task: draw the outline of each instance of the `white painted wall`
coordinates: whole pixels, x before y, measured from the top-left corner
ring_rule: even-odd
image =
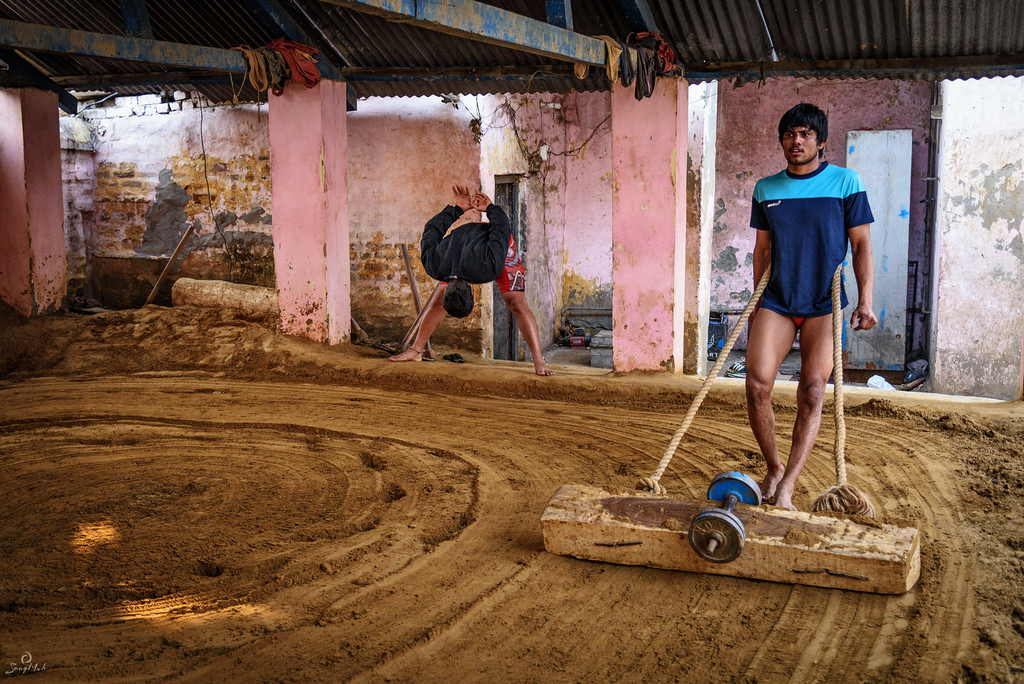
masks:
[[[1024,328],[1024,115],[1024,78],[1006,78],[943,82],[942,87],[942,130],[938,164],[938,221],[935,238],[931,334],[932,390],[940,393],[1021,399],[1022,335]]]

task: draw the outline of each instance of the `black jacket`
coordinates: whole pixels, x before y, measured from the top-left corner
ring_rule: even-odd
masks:
[[[449,205],[426,224],[421,241],[421,261],[428,275],[437,280],[447,281],[453,275],[468,282],[480,284],[494,281],[503,271],[510,242],[511,228],[507,215],[498,205],[490,204],[486,211],[489,223],[468,223],[459,227],[446,237],[445,232],[464,212],[460,207]]]

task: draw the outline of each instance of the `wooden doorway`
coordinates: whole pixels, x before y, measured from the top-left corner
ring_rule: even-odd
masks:
[[[520,348],[521,337],[514,317],[506,306],[496,283],[492,283],[493,299],[493,321],[494,359],[519,361],[525,357]],[[509,218],[512,229],[512,235],[521,252],[525,257],[526,249],[523,231],[520,183],[520,176],[495,176],[495,190],[494,203],[505,211]]]

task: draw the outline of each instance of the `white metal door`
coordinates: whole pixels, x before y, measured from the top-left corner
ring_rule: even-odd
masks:
[[[911,130],[877,130],[873,131],[850,131],[847,135],[846,166],[858,172],[865,184],[868,198],[875,220],[871,227],[874,272],[873,293],[873,310],[879,322],[871,331],[851,331],[849,320],[858,301],[858,290],[849,249],[845,260],[844,279],[850,305],[844,310],[843,333],[844,367],[855,369],[901,370],[905,362],[905,345],[912,134]]]

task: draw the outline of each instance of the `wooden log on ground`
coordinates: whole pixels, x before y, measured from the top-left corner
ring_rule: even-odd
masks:
[[[269,317],[280,317],[277,293],[274,288],[246,285],[214,280],[198,280],[184,277],[177,279],[172,288],[172,305],[177,306],[187,305],[208,308],[225,308],[237,311],[247,318],[261,319]]]
[[[586,485],[564,485],[551,498],[541,517],[545,548],[551,553],[598,561],[688,571],[886,594],[900,594],[912,588],[920,576],[920,535],[917,529],[891,526],[865,519],[863,523],[817,514],[788,511],[767,506],[738,505],[734,512],[746,529],[746,542],[739,557],[728,563],[712,563],[700,557],[689,544],[688,533],[691,520],[705,508],[721,505],[716,502],[690,502],[638,491],[614,493]]]

